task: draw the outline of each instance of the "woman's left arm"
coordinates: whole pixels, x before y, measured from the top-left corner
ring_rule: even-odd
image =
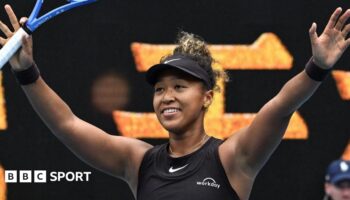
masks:
[[[332,68],[350,44],[350,40],[347,36],[350,30],[350,24],[345,24],[350,16],[350,12],[349,8],[343,15],[341,8],[336,8],[322,34],[319,37],[316,32],[316,23],[313,23],[309,31],[313,55],[312,60],[315,65],[311,70],[304,70],[286,83],[278,94],[266,104],[260,110],[250,126],[241,130],[226,140],[220,148],[220,156],[227,172],[236,171],[242,172],[249,177],[254,178],[281,141],[292,115],[303,103],[309,99],[322,82],[314,79],[319,78],[319,74]]]

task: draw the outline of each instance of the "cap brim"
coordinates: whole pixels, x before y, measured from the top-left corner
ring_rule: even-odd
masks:
[[[158,75],[163,71],[167,69],[177,69],[188,74],[193,76],[194,77],[199,79],[202,80],[202,78],[198,76],[198,75],[193,72],[189,70],[184,67],[175,65],[165,64],[156,64],[149,69],[146,74],[146,80],[149,84],[153,85],[157,82],[158,78]]]
[[[339,183],[339,182],[347,180],[350,181],[350,173],[346,173],[344,174],[340,174],[333,177],[331,181],[330,179],[330,183],[335,184]]]

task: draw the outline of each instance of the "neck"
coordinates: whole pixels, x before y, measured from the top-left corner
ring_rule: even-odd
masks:
[[[204,129],[196,133],[179,135],[171,134],[170,132],[169,149],[169,154],[173,157],[179,157],[190,154],[191,153],[197,150],[204,145],[209,138],[209,136],[205,133]]]

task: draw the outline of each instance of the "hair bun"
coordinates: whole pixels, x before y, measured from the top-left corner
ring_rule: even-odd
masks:
[[[217,84],[217,80],[221,77],[224,81],[228,81],[229,79],[225,71],[223,70],[214,70],[212,67],[212,63],[215,62],[211,55],[206,42],[200,36],[190,33],[183,31],[179,31],[177,39],[177,45],[173,52],[173,54],[162,57],[160,62],[162,63],[166,58],[175,54],[180,54],[188,57],[195,61],[204,69],[205,69],[210,77],[211,88],[214,88],[215,91],[220,91],[220,87]]]
[[[199,36],[194,34],[183,31],[181,31],[180,33],[179,31],[177,42],[178,46],[175,48],[174,53],[183,54],[190,57],[195,60],[201,65],[211,66],[213,60],[211,56],[210,52],[205,41]]]

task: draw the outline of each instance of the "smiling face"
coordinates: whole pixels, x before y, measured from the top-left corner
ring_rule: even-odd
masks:
[[[213,91],[206,91],[203,83],[199,80],[179,70],[171,69],[167,69],[159,74],[157,83],[155,84],[154,89],[153,106],[158,119],[165,129],[172,133],[178,134],[182,134],[188,131],[199,129],[203,128],[203,123],[205,111],[204,105],[211,103],[213,96]]]
[[[335,185],[328,183],[326,183],[325,188],[326,192],[332,199],[333,200],[350,200],[350,182],[349,180],[347,181],[343,181]]]

